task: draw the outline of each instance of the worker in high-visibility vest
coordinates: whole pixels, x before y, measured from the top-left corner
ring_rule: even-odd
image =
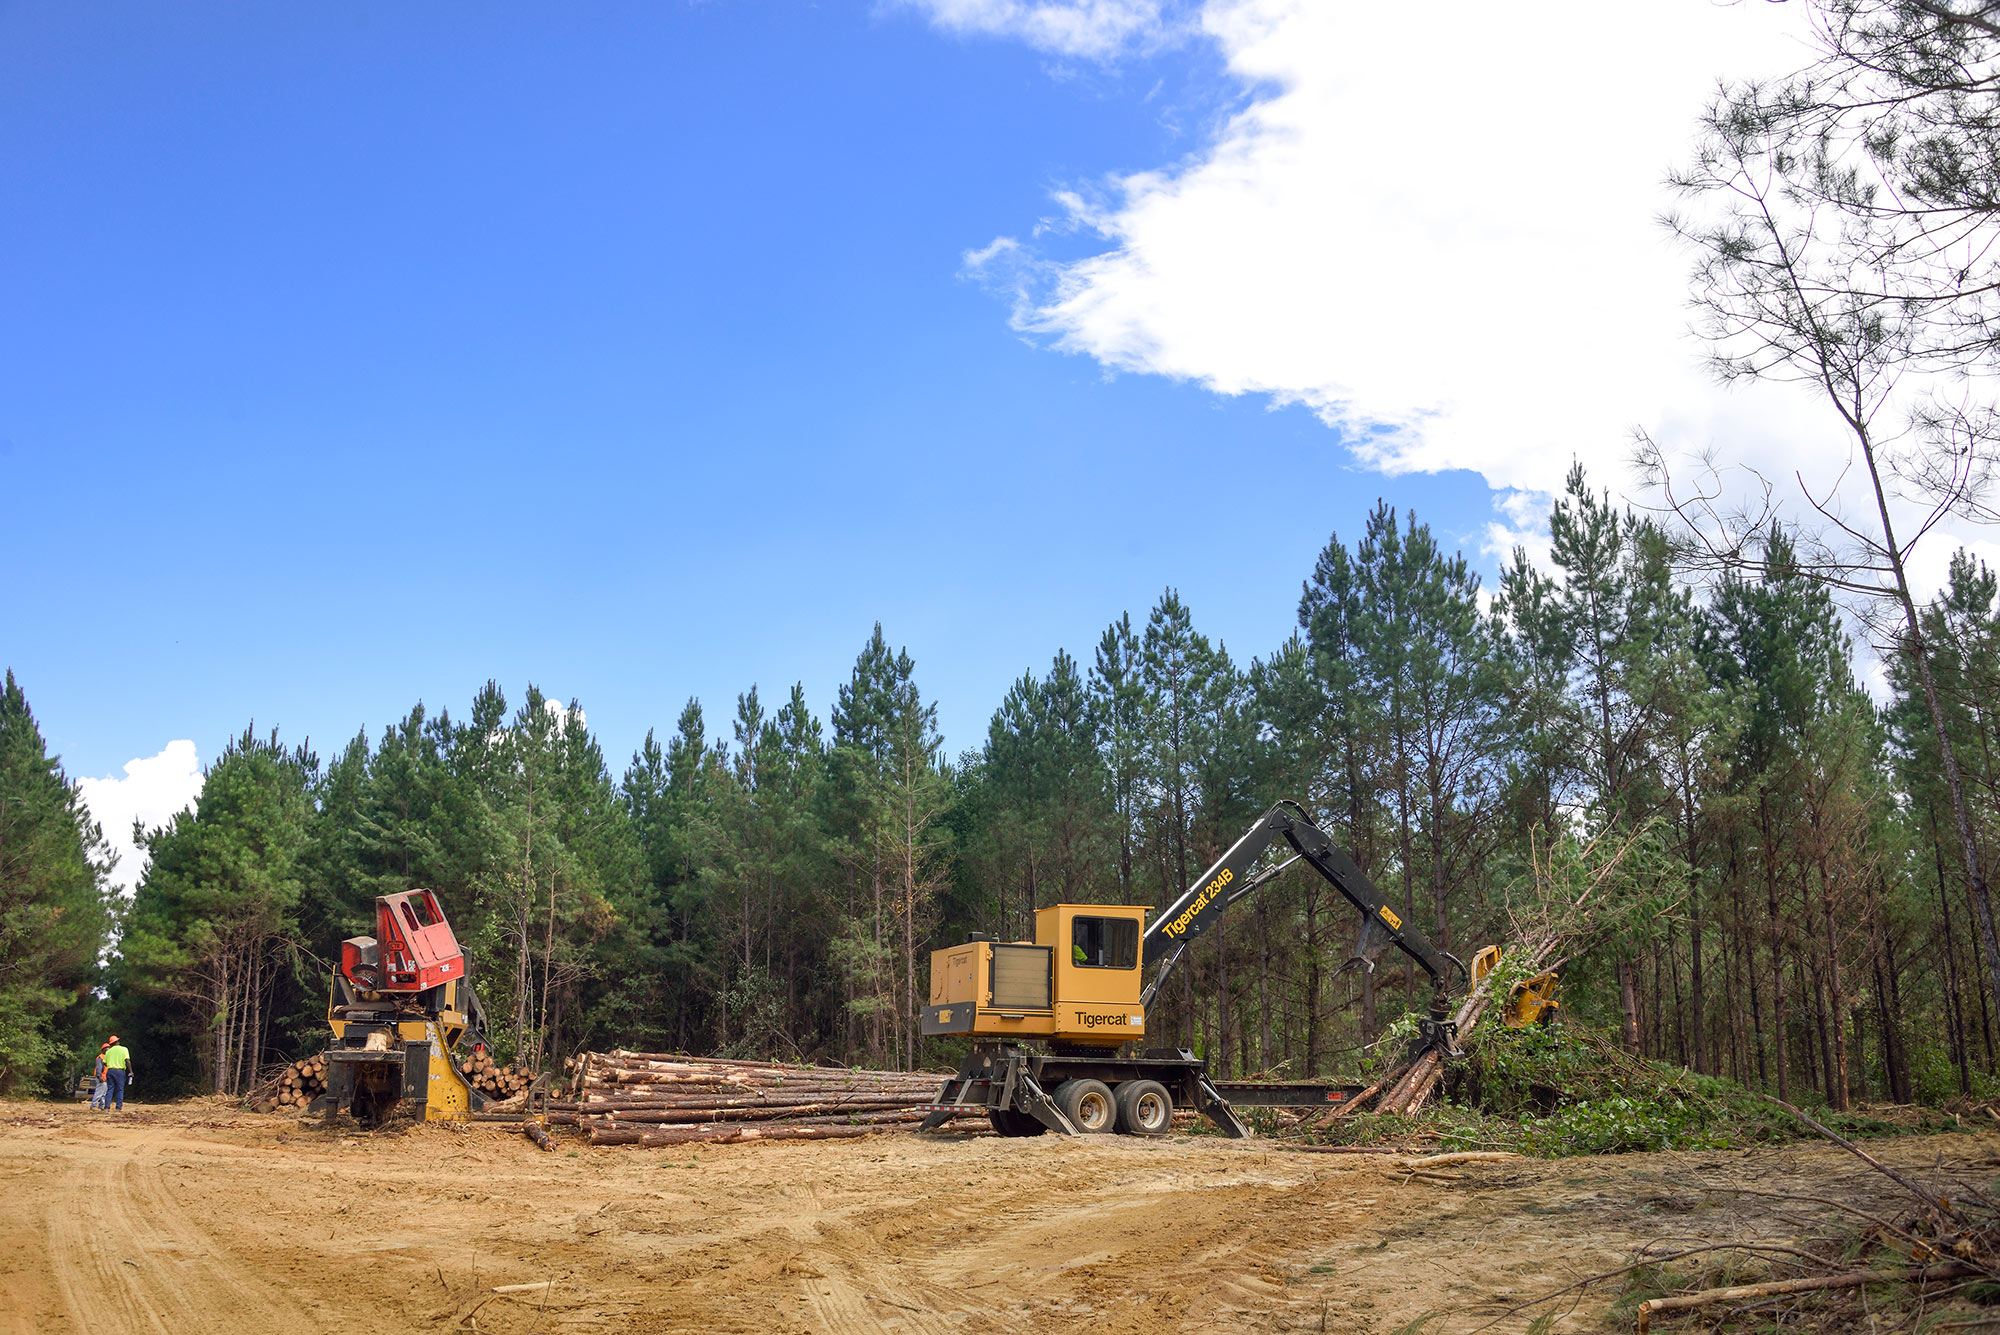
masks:
[[[131,1056],[128,1049],[121,1043],[116,1035],[112,1035],[109,1040],[110,1045],[103,1054],[107,1078],[109,1082],[108,1101],[121,1111],[131,1072]]]

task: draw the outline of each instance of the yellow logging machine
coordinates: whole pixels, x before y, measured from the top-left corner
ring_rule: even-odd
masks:
[[[1224,1082],[1210,1079],[1204,1062],[1186,1049],[1139,1049],[1151,1004],[1185,952],[1228,908],[1301,860],[1360,911],[1364,929],[1349,967],[1372,968],[1389,948],[1399,949],[1427,973],[1433,986],[1429,1014],[1420,1021],[1419,1047],[1456,1054],[1449,1002],[1452,981],[1468,971],[1392,908],[1373,884],[1296,803],[1281,800],[1170,906],[1146,924],[1147,906],[1056,905],[1036,912],[1033,942],[1003,942],[983,936],[932,953],[930,995],[921,1022],[925,1035],[968,1034],[974,1045],[924,1124],[930,1130],[965,1108],[984,1108],[1000,1135],[1120,1132],[1152,1136],[1168,1132],[1176,1106],[1195,1108],[1233,1138],[1251,1135],[1231,1105],[1337,1107],[1362,1092],[1358,1087],[1312,1082]],[[1276,865],[1253,871],[1267,849],[1282,837],[1294,854]]]
[[[485,1017],[469,978],[469,963],[432,891],[421,889],[376,898],[376,935],[349,938],[342,943],[340,961],[333,972],[327,1017],[334,1041],[327,1051],[327,1090],[311,1107],[332,1122],[346,1108],[364,1129],[379,1126],[394,1113],[425,1121],[540,1120],[541,1112],[503,1113],[485,1111],[491,1101],[466,1079],[460,1068],[460,1046],[483,1044]],[[546,1104],[546,1075],[533,1084],[526,1099],[531,1110]]]

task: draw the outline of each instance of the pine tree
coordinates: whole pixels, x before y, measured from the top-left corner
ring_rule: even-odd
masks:
[[[846,929],[834,946],[850,983],[849,1012],[866,1023],[869,1056],[874,1061],[913,1060],[915,1048],[915,958],[918,922],[928,915],[946,845],[939,828],[952,793],[948,777],[937,768],[936,706],[924,700],[914,680],[914,663],[906,649],[891,652],[877,623],[834,707],[833,778],[846,862],[868,889],[865,903],[850,902]]]
[[[1416,606],[1426,567],[1435,556],[1427,535],[1403,534],[1394,509],[1378,501],[1356,550],[1355,567],[1359,610],[1356,625],[1365,688],[1381,702],[1382,764],[1396,828],[1395,863],[1405,917],[1415,922],[1416,855],[1414,845],[1414,821],[1417,803],[1413,765],[1415,733],[1413,670]],[[1405,1006],[1414,1009],[1416,994],[1414,970],[1405,970]]]
[[[78,792],[47,748],[24,695],[10,668],[0,689],[0,1094],[34,1087],[75,1054],[65,1052],[57,1034],[61,1014],[84,1000],[112,925],[112,906],[104,880],[114,861]]]
[[[1718,679],[1739,679],[1749,707],[1738,741],[1737,779],[1755,807],[1754,843],[1741,861],[1761,880],[1769,941],[1768,982],[1773,1021],[1771,1066],[1781,1098],[1790,1096],[1796,1057],[1802,1054],[1836,1107],[1845,1101],[1842,952],[1835,918],[1861,906],[1851,836],[1866,823],[1874,765],[1872,713],[1850,676],[1851,649],[1826,589],[1800,569],[1785,534],[1775,531],[1767,543],[1761,581],[1726,576],[1715,601],[1719,652],[1710,661]],[[1829,993],[1834,1016],[1823,1014]]]
[[[1172,589],[1167,590],[1149,615],[1139,648],[1141,794],[1139,818],[1160,904],[1171,903],[1212,856],[1220,853],[1221,828],[1240,808],[1218,784],[1216,759],[1239,707],[1242,682],[1225,653],[1194,629],[1190,612]],[[1182,970],[1181,1020],[1192,1031],[1199,1021],[1195,992],[1196,972],[1212,970],[1209,992],[1218,1006],[1213,1031],[1219,1063],[1226,1070],[1230,1051],[1227,921],[1199,962]]]
[[[994,871],[997,923],[1003,936],[1026,935],[1034,911],[1042,906],[1044,825],[1047,803],[1043,757],[1045,714],[1042,684],[1030,673],[1025,673],[1011,685],[992,717],[981,761],[982,800],[988,837],[986,851]],[[1011,903],[1019,903],[1019,914],[1009,913]]]
[[[1092,710],[1094,705],[1074,658],[1060,650],[1043,679],[1026,672],[1011,686],[989,724],[987,741],[977,760],[979,781],[972,799],[983,811],[987,837],[982,853],[992,868],[1001,930],[1025,932],[1032,912],[1050,902],[1088,902],[1111,890],[1113,809]],[[1009,914],[1009,904],[1019,902],[1021,913]]]
[[[281,952],[301,941],[298,919],[317,759],[307,749],[281,747],[275,731],[263,739],[247,728],[206,771],[198,804],[140,838],[150,862],[134,896],[121,942],[118,975],[125,986],[166,998],[176,1006],[197,1053],[205,1085],[216,1093],[238,1093],[258,1076],[274,992],[283,978]]]
[[[1335,533],[1323,549],[1302,594],[1297,620],[1307,637],[1314,672],[1320,684],[1331,745],[1327,756],[1326,807],[1332,819],[1328,831],[1341,841],[1364,874],[1378,875],[1377,837],[1380,820],[1380,758],[1385,728],[1383,702],[1369,682],[1366,637],[1369,632],[1361,582],[1352,556]],[[1373,1042],[1378,1029],[1376,982],[1372,966],[1361,971],[1361,1041]]]
[[[1907,652],[1887,660],[1893,699],[1886,715],[1895,743],[1901,787],[1911,797],[1909,840],[1922,854],[1928,888],[1923,920],[1935,924],[1929,952],[1937,962],[1939,1005],[1944,1014],[1948,1050],[1961,1092],[1971,1091],[1974,1043],[1989,1069],[1995,1067],[1995,1018],[1980,980],[1988,973],[1981,936],[1976,930],[1976,905],[1962,852],[1950,837],[1951,807],[1932,714]],[[1945,593],[1924,612],[1924,629],[1931,652],[1938,711],[1958,759],[1976,847],[1990,861],[2000,800],[2000,666],[2000,581],[1984,564],[1962,550],[1952,556]]]
[[[1513,842],[1524,846],[1537,836],[1546,846],[1561,831],[1563,809],[1571,805],[1576,768],[1572,759],[1581,749],[1567,692],[1575,661],[1575,645],[1554,580],[1531,563],[1525,549],[1517,546],[1501,580],[1492,611],[1503,628],[1502,656],[1510,799],[1514,814]]]
[[[1649,654],[1638,668],[1639,692],[1654,714],[1652,768],[1677,835],[1686,881],[1685,913],[1689,934],[1689,975],[1683,1060],[1699,1073],[1715,1070],[1709,1045],[1707,955],[1708,902],[1716,880],[1714,855],[1737,816],[1730,791],[1733,754],[1744,723],[1746,703],[1741,694],[1712,681],[1705,661],[1713,655],[1714,628],[1710,616],[1664,576],[1665,553],[1658,529],[1647,528],[1639,534],[1646,550],[1644,565],[1655,574],[1641,583],[1655,593]],[[1678,955],[1670,959],[1678,992]]]
[[[1098,642],[1088,684],[1089,717],[1103,764],[1117,837],[1119,898],[1125,902],[1132,902],[1144,746],[1143,723],[1145,690],[1140,678],[1140,646],[1128,612],[1108,627]]]
[[[1498,789],[1499,713],[1501,698],[1497,628],[1478,609],[1479,582],[1462,555],[1444,558],[1428,528],[1410,517],[1404,549],[1422,554],[1411,599],[1410,640],[1407,659],[1416,789],[1423,803],[1419,825],[1424,837],[1435,943],[1448,950],[1454,939],[1451,900],[1479,880],[1489,841],[1489,829]]]
[[[1553,504],[1550,520],[1553,562],[1562,573],[1558,596],[1568,644],[1574,647],[1578,717],[1574,734],[1584,745],[1581,779],[1589,795],[1589,816],[1599,829],[1643,816],[1643,808],[1631,790],[1634,767],[1641,763],[1645,716],[1634,707],[1627,679],[1634,664],[1644,658],[1643,628],[1631,595],[1631,518],[1618,509],[1608,491],[1592,492],[1579,463],[1567,475],[1565,494]],[[1632,958],[1622,952],[1616,960],[1624,1043],[1629,1051],[1639,1052],[1640,1037]]]

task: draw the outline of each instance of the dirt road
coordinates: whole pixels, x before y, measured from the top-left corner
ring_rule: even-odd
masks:
[[[1427,1181],[1362,1157],[1293,1154],[1264,1142],[878,1137],[864,1140],[656,1151],[564,1145],[550,1156],[498,1127],[337,1136],[288,1121],[187,1105],[110,1115],[11,1103],[0,1113],[0,1332],[204,1332],[327,1330],[543,1332],[1104,1332],[1310,1330],[1388,1332],[1431,1311],[1445,1314],[1427,1334],[1470,1328],[1498,1312],[1495,1301],[1535,1294],[1621,1263],[1637,1245],[1661,1238],[1711,1237],[1752,1226],[1702,1187],[1728,1185],[1837,1192],[1854,1183],[1853,1162],[1823,1147],[1479,1165]],[[1900,1164],[2000,1162],[2000,1135],[1959,1134],[1877,1144],[1878,1152]],[[1599,1329],[1606,1295],[1575,1308],[1556,1329]]]

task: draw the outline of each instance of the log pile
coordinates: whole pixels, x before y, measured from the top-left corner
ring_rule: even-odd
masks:
[[[505,1100],[528,1089],[535,1079],[533,1074],[515,1065],[494,1063],[489,1055],[483,1052],[461,1060],[458,1068],[472,1087],[492,1099]]]
[[[623,1051],[584,1054],[571,1060],[574,1099],[550,1104],[549,1123],[579,1126],[594,1145],[665,1146],[692,1143],[839,1139],[914,1127],[928,1115],[925,1106],[935,1103],[946,1077],[934,1073],[863,1070]]]
[[[253,1091],[248,1100],[253,1112],[266,1113],[289,1109],[303,1112],[325,1089],[326,1059],[321,1055],[289,1063]]]
[[[326,1088],[326,1057],[321,1055],[288,1063],[254,1089],[246,1099],[252,1110],[262,1114],[294,1109],[302,1113]],[[526,1091],[534,1082],[535,1075],[512,1064],[497,1064],[484,1054],[461,1060],[460,1069],[472,1087],[494,1100],[505,1100]]]

